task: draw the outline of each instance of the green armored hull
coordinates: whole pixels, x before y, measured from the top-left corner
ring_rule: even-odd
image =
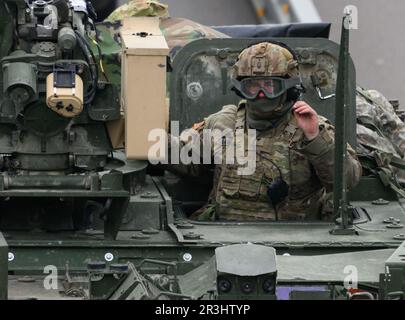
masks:
[[[107,63],[118,59],[102,56],[120,54],[119,39],[91,38],[93,25],[86,19],[92,14],[86,8],[66,6],[55,1],[51,4],[10,0],[0,1],[2,25],[0,29],[3,41],[0,50],[2,69],[0,107],[0,298],[19,299],[336,299],[403,299],[405,287],[404,201],[399,199],[390,182],[372,173],[363,176],[358,186],[348,194],[337,186],[335,199],[346,200],[347,207],[338,207],[335,221],[286,221],[262,222],[196,221],[189,216],[207,201],[212,182],[212,169],[207,167],[206,176],[196,179],[175,175],[141,161],[127,161],[123,150],[114,150],[105,123],[120,119],[120,68]],[[342,144],[356,145],[356,82],[355,69],[347,48],[324,38],[287,38],[271,39],[205,39],[194,41],[172,55],[171,70],[168,74],[171,121],[179,121],[180,130],[187,129],[224,105],[237,103],[238,98],[230,89],[229,67],[234,64],[240,51],[252,43],[275,40],[286,44],[297,52],[306,93],[302,98],[335,124],[342,120],[346,129],[338,131]],[[72,74],[82,77],[84,90],[83,110],[73,118],[57,112],[47,104],[46,77],[59,71],[68,77],[68,88],[73,89]],[[59,23],[40,28],[50,14],[59,17]],[[336,111],[342,101],[349,108],[340,116]],[[62,25],[74,30],[61,32]],[[343,30],[343,41],[349,35]],[[339,64],[347,66],[339,71]]]

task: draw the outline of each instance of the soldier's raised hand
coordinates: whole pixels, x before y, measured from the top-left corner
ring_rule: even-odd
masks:
[[[302,129],[305,135],[308,140],[312,140],[316,138],[319,134],[319,124],[318,115],[315,110],[310,107],[306,102],[302,101],[297,101],[294,105],[292,109],[294,115],[297,122],[298,127]]]

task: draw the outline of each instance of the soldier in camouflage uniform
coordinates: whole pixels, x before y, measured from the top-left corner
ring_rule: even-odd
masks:
[[[301,83],[299,76],[298,63],[288,49],[272,43],[260,43],[244,50],[232,70],[233,83],[238,94],[245,98],[238,106],[226,106],[219,112],[210,116],[197,127],[200,131],[204,129],[255,129],[257,133],[256,168],[252,175],[239,175],[240,166],[225,164],[215,166],[214,185],[209,204],[195,215],[198,219],[245,220],[275,220],[320,219],[321,207],[320,201],[324,193],[333,190],[334,129],[328,120],[319,116],[306,102],[298,101]],[[361,175],[361,167],[353,150],[349,145],[346,172],[348,187],[355,186]]]
[[[186,19],[169,17],[167,6],[156,1],[134,0],[128,4],[120,7],[103,23],[97,26],[103,49],[106,68],[112,82],[120,83],[120,42],[118,36],[122,18],[133,16],[155,16],[166,17],[161,19],[161,28],[167,39],[173,58],[178,51],[191,41],[202,38],[228,38],[228,36],[208,27]],[[367,91],[359,88],[357,94],[357,115],[358,119],[357,134],[359,142],[357,152],[377,160],[379,166],[383,166],[381,159],[389,155],[404,158],[405,132],[405,125],[396,115],[390,103],[379,93],[375,91]],[[405,170],[388,167],[400,177],[405,178]],[[366,160],[361,162],[367,167]],[[197,168],[188,168],[192,171]]]
[[[381,178],[383,184],[390,187],[401,197],[405,197],[405,160],[405,124],[397,115],[391,103],[379,92],[375,90],[365,90],[359,87],[357,89],[357,129],[358,147],[357,151],[363,165],[365,174],[370,174]]]
[[[365,90],[359,87],[357,90],[357,131],[358,141],[360,145],[366,148],[367,152],[378,151],[392,154],[399,158],[404,158],[405,154],[405,124],[397,115],[391,103],[379,92],[375,90]]]

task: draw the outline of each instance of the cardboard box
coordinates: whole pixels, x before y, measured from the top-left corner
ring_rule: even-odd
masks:
[[[167,132],[166,80],[167,58],[169,51],[167,43],[159,27],[159,18],[143,17],[124,19],[121,35],[123,45],[122,62],[122,100],[125,117],[125,148],[127,158],[137,160],[152,160],[148,158],[149,148],[157,142],[147,140],[152,129],[159,129]],[[154,160],[161,160],[165,158],[165,154],[161,152]]]

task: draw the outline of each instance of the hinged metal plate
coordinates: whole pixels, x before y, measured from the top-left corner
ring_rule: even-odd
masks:
[[[240,99],[231,89],[231,85],[229,73],[230,69],[235,62],[239,53],[245,48],[255,43],[266,41],[273,41],[285,43],[297,53],[303,82],[307,91],[302,98],[315,108],[317,112],[334,122],[335,116],[335,97],[322,100],[317,89],[312,81],[311,76],[315,75],[322,78],[322,82],[318,87],[321,91],[323,97],[328,96],[335,93],[339,51],[339,45],[327,39],[317,38],[256,38],[254,39],[202,39],[191,42],[178,52],[173,61],[173,71],[170,78],[170,121],[180,121],[180,130],[184,130],[201,121],[207,116],[220,110],[222,106],[229,104],[237,104]],[[349,140],[352,145],[356,145],[356,119],[355,100],[356,79],[354,63],[350,61],[349,75],[350,74],[349,87],[352,88],[349,100],[351,105],[348,116]]]

